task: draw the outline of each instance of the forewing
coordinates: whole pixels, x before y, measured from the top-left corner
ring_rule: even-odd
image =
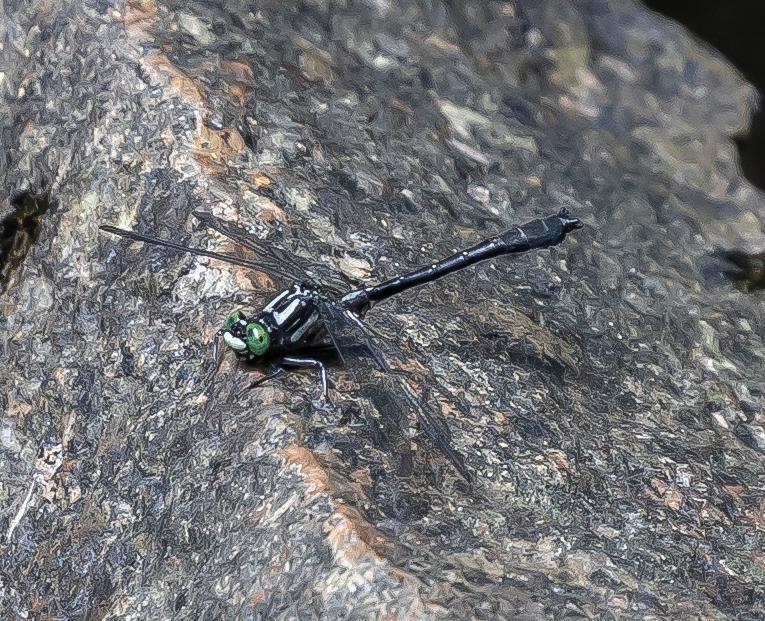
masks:
[[[293,279],[309,283],[319,284],[331,288],[347,288],[349,282],[343,275],[332,270],[321,264],[313,264],[293,254],[264,242],[256,238],[238,224],[218,218],[207,212],[196,211],[192,213],[200,222],[250,250],[259,256],[282,266],[285,270],[294,274]]]
[[[293,280],[293,276],[271,261],[264,260],[260,261],[253,261],[233,256],[187,246],[180,244],[107,225],[103,225],[98,228],[104,231],[132,240],[151,244],[173,250],[180,253],[186,253],[208,257],[213,259],[263,272],[276,279],[280,277]]]

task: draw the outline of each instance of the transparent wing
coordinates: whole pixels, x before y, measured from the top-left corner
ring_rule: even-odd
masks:
[[[301,280],[308,283],[316,282],[330,288],[347,288],[350,283],[343,275],[332,270],[321,264],[313,264],[293,254],[263,242],[235,223],[218,218],[207,212],[196,211],[192,214],[204,225],[214,230],[272,262],[283,266],[287,270],[301,276],[295,280]]]
[[[407,382],[402,379],[391,381],[395,375],[385,381],[385,385],[392,391],[402,396],[405,403],[409,405],[418,421],[421,430],[441,453],[448,459],[463,478],[468,482],[472,482],[472,477],[465,464],[464,458],[453,446],[453,441],[451,432],[445,418],[441,413],[430,389],[425,386],[421,397],[417,397]]]
[[[279,276],[291,280],[295,280],[295,276],[286,271],[281,267],[268,260],[254,261],[197,248],[187,246],[180,244],[107,225],[103,225],[98,228],[104,231],[126,238],[167,248],[182,253],[188,253],[211,258],[231,264],[240,266],[263,272],[273,276]]]
[[[267,260],[281,263],[293,271],[300,273],[306,273],[305,267],[287,253],[257,239],[243,228],[232,222],[224,220],[205,212],[197,211],[192,213],[196,219],[206,226],[218,232],[262,257],[267,257]]]
[[[381,371],[389,371],[389,366],[386,361],[383,348],[376,337],[360,318],[343,308],[333,300],[321,299],[317,305],[325,327],[333,344],[337,350],[343,362],[354,353],[358,351],[360,346],[372,357]]]
[[[386,360],[383,348],[378,339],[360,319],[331,300],[320,300],[319,309],[331,340],[344,362],[362,349],[372,357],[384,374],[357,373],[356,376],[362,386],[366,384],[373,393],[386,396],[381,403],[381,412],[401,428],[409,425],[405,421],[413,414],[423,435],[444,455],[466,481],[471,482],[472,478],[462,455],[454,448],[451,431],[430,389],[425,386],[421,396],[416,395],[409,382],[411,374],[399,369],[391,369]],[[403,357],[403,352],[390,352],[396,358]],[[449,393],[448,397],[458,405],[455,397]],[[374,386],[369,386],[369,382],[374,382]],[[352,370],[353,362],[349,366]]]
[[[452,435],[448,424],[430,390],[425,388],[419,396],[408,382],[412,376],[408,373],[395,370],[385,375],[375,373],[364,376],[360,382],[360,392],[369,398],[383,419],[390,422],[406,436],[411,424],[412,418],[416,419],[421,434],[417,441],[421,444],[425,444],[429,450],[436,449],[446,458],[459,474],[463,478],[469,483],[474,479],[465,463],[464,457],[454,448]]]

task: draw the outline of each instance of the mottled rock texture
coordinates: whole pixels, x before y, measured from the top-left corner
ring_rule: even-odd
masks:
[[[710,255],[717,248],[763,251],[763,195],[740,177],[732,137],[746,130],[757,97],[732,67],[681,29],[629,0],[331,1],[7,0],[0,4],[0,206],[9,232],[17,206],[48,190],[51,199],[36,234],[24,234],[0,301],[0,617],[37,619],[757,619],[765,615],[765,431],[763,294],[745,292],[720,275]],[[190,212],[199,208],[244,224],[258,237],[355,277],[377,281],[565,205],[588,225],[552,251],[495,261],[374,309],[368,322],[406,356],[412,385],[441,411],[476,483],[468,486],[422,434],[410,412],[394,416],[385,386],[373,371],[333,370],[335,407],[318,407],[316,378],[304,372],[241,394],[253,376],[229,357],[213,375],[208,344],[232,306],[259,307],[282,283],[213,261],[166,253],[99,233],[99,223],[111,223],[221,251],[235,251],[229,242],[195,224]]]

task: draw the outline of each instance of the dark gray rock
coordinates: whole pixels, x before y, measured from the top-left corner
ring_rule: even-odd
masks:
[[[230,2],[11,0],[0,23],[0,168],[6,248],[0,314],[0,604],[4,618],[74,619],[217,618],[754,619],[764,615],[763,299],[701,269],[718,246],[754,256],[763,251],[763,195],[740,177],[732,137],[747,129],[756,94],[729,65],[673,24],[628,1],[539,2]],[[266,278],[208,260],[174,256],[99,234],[99,223],[115,224],[229,252],[230,244],[194,224],[190,211],[201,208],[248,225],[253,233],[358,278],[381,279],[509,226],[567,206],[589,226],[551,251],[488,264],[375,309],[368,321],[408,356],[413,388],[431,395],[477,482],[469,487],[420,432],[410,412],[391,418],[391,397],[376,378],[335,370],[335,409],[314,407],[315,379],[303,373],[241,395],[250,377],[228,357],[217,374],[211,373],[209,341],[233,305],[261,306],[277,285]],[[19,215],[41,195],[46,208]]]

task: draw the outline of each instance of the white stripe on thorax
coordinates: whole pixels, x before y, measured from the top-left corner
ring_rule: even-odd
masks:
[[[278,327],[281,327],[286,320],[289,319],[292,314],[297,308],[302,300],[299,299],[295,299],[281,312],[276,312],[272,314],[273,317]]]
[[[318,318],[318,313],[313,313],[293,335],[291,336],[290,341],[294,343],[300,340],[310,327],[311,327],[315,324]]]
[[[272,311],[276,304],[289,294],[290,290],[286,289],[263,308],[263,312],[268,312]]]

